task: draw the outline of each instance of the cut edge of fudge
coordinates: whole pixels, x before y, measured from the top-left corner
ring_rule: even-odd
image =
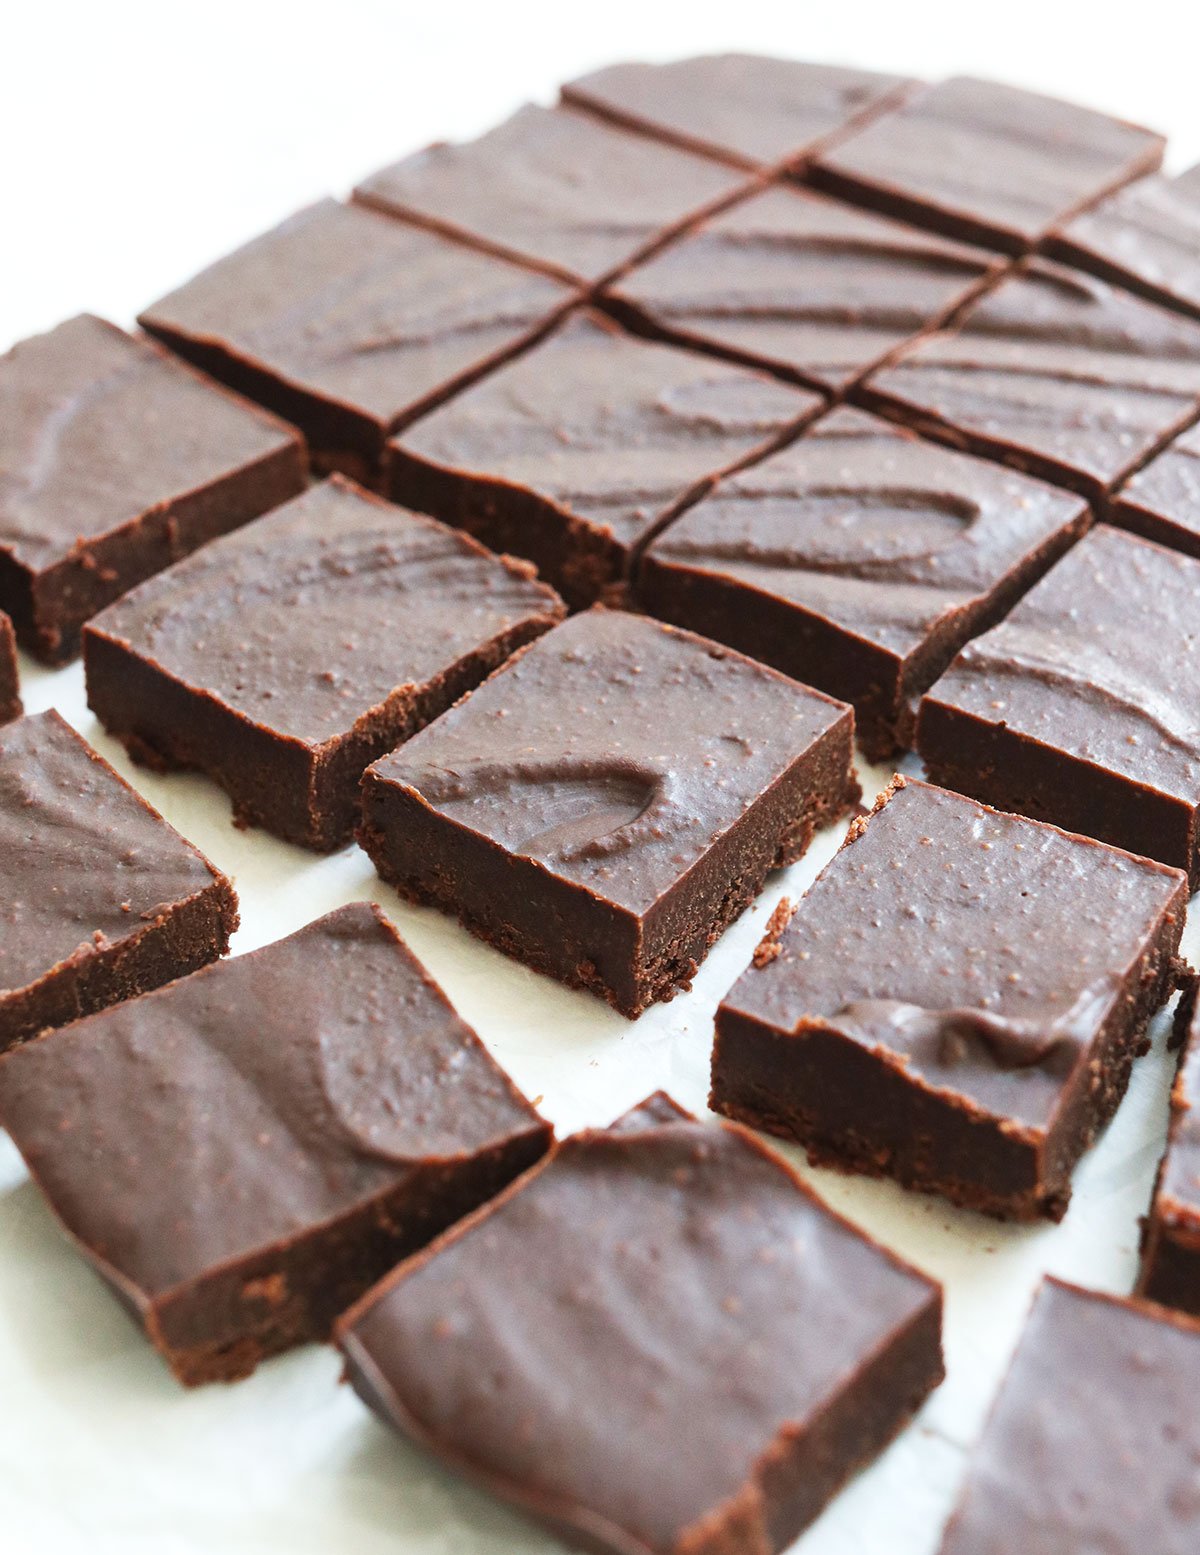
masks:
[[[8,616],[0,610],[0,725],[23,715],[23,706],[19,688],[19,676],[14,628]]]
[[[1169,1191],[1166,1180],[1172,1151],[1180,1146],[1183,1129],[1196,1130],[1192,1115],[1200,1104],[1200,1040],[1196,1018],[1200,983],[1194,975],[1188,982],[1177,1009],[1172,1045],[1178,1048],[1178,1067],[1171,1094],[1171,1112],[1166,1146],[1158,1166],[1151,1203],[1143,1219],[1139,1271],[1135,1292],[1138,1297],[1200,1320],[1200,1194],[1192,1203],[1184,1203]],[[1188,1146],[1200,1158],[1200,1148],[1193,1137]]]

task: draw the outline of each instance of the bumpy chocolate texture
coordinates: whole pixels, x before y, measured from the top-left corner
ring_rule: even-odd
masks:
[[[923,441],[880,419],[849,409],[836,409],[786,448],[721,483],[653,540],[637,567],[637,597],[653,614],[715,638],[854,705],[858,737],[870,760],[880,760],[911,744],[917,701],[968,638],[992,625],[1086,527],[1091,517],[1083,499],[975,458]]]
[[[1138,1292],[1150,1299],[1200,1317],[1200,1034],[1200,1014],[1194,985],[1182,1001],[1177,1026],[1184,1044],[1181,1064],[1172,1095],[1172,1113],[1168,1146],[1160,1167],[1153,1201],[1146,1225]]]
[[[1044,250],[1067,263],[1082,268],[1162,304],[1200,317],[1200,165],[1173,179],[1157,175],[1141,179],[1079,216],[1047,239]]]
[[[383,1418],[458,1469],[578,1544],[614,1555],[774,1554],[806,1527],[841,1485],[900,1429],[941,1377],[939,1288],[824,1208],[783,1161],[740,1130],[701,1126],[659,1096],[606,1130],[574,1135],[507,1194],[386,1280],[339,1324],[337,1333],[355,1389]]]
[[[268,947],[230,960],[22,1048],[0,1064],[0,1116],[63,1225],[186,1384],[236,1379],[273,1352],[327,1334],[332,1320],[387,1270],[531,1165],[548,1146],[550,1130],[518,1093],[377,909],[356,903]]]
[[[0,1049],[178,977],[223,955],[238,921],[236,897],[228,880],[129,787],[54,711],[20,720],[0,731]]]
[[[1050,228],[1111,191],[1160,166],[1165,141],[1161,135],[1090,109],[995,82],[960,76],[922,89],[818,157],[809,174],[823,188],[923,225],[1016,254],[1035,246]]]
[[[451,705],[518,647],[563,617],[562,602],[523,565],[495,557],[467,536],[419,515],[409,514],[336,477],[239,532],[213,544],[112,606],[89,625],[84,639],[89,703],[105,726],[150,765],[200,768],[230,792],[239,824],[257,824],[303,845],[326,850],[348,842],[359,815],[359,781],[365,767]]]
[[[797,189],[776,186],[730,208],[628,273],[613,287],[606,304],[631,326],[756,365],[830,392],[839,392],[915,336],[938,323],[970,295],[996,263],[982,252]]]
[[[232,396],[155,347],[89,315],[81,315],[42,335],[22,341],[0,360],[0,606],[10,614],[22,644],[48,664],[64,663],[77,652],[82,622],[129,588],[218,534],[230,531],[304,488],[306,458],[298,436],[258,408]]]
[[[141,325],[207,372],[269,406],[305,431],[319,468],[372,475],[387,435],[534,339],[570,303],[572,292],[552,280],[367,210],[324,199],[216,263],[144,312]]]
[[[610,65],[563,86],[562,99],[621,124],[757,172],[797,163],[833,137],[865,122],[916,84],[899,77],[862,70],[732,52],[655,64],[635,62]]]
[[[355,191],[356,199],[578,283],[596,283],[609,278],[688,222],[732,198],[746,185],[745,175],[679,148],[656,142],[570,108],[527,106],[480,138],[464,144],[438,143],[370,176]]]
[[[1165,545],[1171,546],[1193,556],[1200,556],[1200,427],[1193,427],[1181,435],[1125,484],[1113,499],[1110,516],[1113,523]]]
[[[1200,1444],[1194,1404],[1200,1384],[1200,1327],[1173,1318],[1154,1308],[1087,1291],[1048,1278],[1040,1290],[1012,1366],[970,1466],[963,1498],[941,1545],[941,1555],[1045,1555],[1095,1551],[1115,1555],[1192,1555],[1200,1545],[1200,1500],[1196,1481]]]
[[[1200,413],[1200,321],[1170,313],[1096,278],[1042,262],[1023,264],[967,309],[953,329],[923,337],[865,383],[856,395],[864,404],[901,418],[932,436],[989,455],[1100,500]]]
[[[712,943],[758,893],[768,871],[800,857],[818,826],[837,820],[859,797],[850,762],[854,720],[849,708],[713,643],[639,616],[599,609],[571,618],[523,651],[479,689],[397,751],[369,768],[364,780],[364,827],[359,837],[384,877],[409,898],[453,912],[478,936],[563,982],[595,992],[629,1017],[687,984]]]
[[[388,446],[387,486],[394,499],[468,529],[493,549],[529,557],[571,604],[588,604],[626,575],[638,548],[664,521],[726,470],[760,455],[822,409],[817,396],[739,366],[626,335],[607,319],[585,314],[570,321],[537,347],[420,421]]]
[[[1200,680],[1200,639],[1195,630],[1195,602],[1200,593],[1200,562],[1101,524],[1066,554],[998,626],[967,644],[921,702],[916,743],[932,780],[1005,809],[1040,818],[1182,868],[1200,885],[1200,736],[1195,689]]]
[[[11,620],[0,611],[0,723],[6,722],[21,715],[22,706],[19,690],[19,679],[16,652],[16,641]]]
[[[1188,890],[1182,873],[912,780],[884,794],[871,818],[854,824],[847,842],[803,900],[790,924],[733,988],[718,1010],[711,1103],[718,1111],[805,1144],[812,1159],[944,1194],[957,1203],[1004,1217],[1061,1216],[1069,1199],[1071,1170],[1120,1102],[1149,1018],[1173,991]]]

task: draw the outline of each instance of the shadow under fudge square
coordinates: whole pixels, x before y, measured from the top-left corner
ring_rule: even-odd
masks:
[[[954,236],[1019,255],[1037,244],[1051,227],[1121,186],[1159,167],[1166,141],[1158,133],[1098,111],[997,82],[968,77],[956,77],[921,88],[816,158],[807,173],[815,184],[845,198]]]
[[[465,528],[493,549],[528,557],[572,605],[588,605],[627,577],[637,550],[659,527],[723,473],[770,450],[824,408],[819,396],[741,366],[627,334],[602,315],[585,314],[570,320],[531,351],[421,420],[389,443],[384,485],[393,499]]]
[[[769,871],[801,857],[817,828],[841,818],[860,797],[852,766],[853,710],[725,648],[638,615],[597,609],[569,619],[510,660],[504,668],[402,748],[369,768],[364,779],[364,821],[359,837],[380,873],[407,898],[455,914],[475,935],[551,977],[596,994],[629,1017],[686,987],[711,945],[759,892]]]
[[[360,903],[341,908],[290,936],[29,1044],[0,1063],[0,1116],[59,1221],[185,1384],[237,1380],[267,1357],[301,1342],[327,1338],[333,1319],[392,1267],[534,1164],[550,1143],[551,1129],[527,1103],[375,906]]]
[[[1158,1172],[1152,1204],[1144,1225],[1138,1295],[1200,1318],[1200,1034],[1200,1011],[1195,983],[1183,998],[1175,1027],[1182,1043],[1179,1069],[1172,1092],[1171,1117],[1167,1147]]]
[[[630,128],[755,172],[796,164],[836,136],[862,124],[917,85],[903,77],[871,71],[742,53],[726,53],[658,63],[630,62],[611,65],[574,80],[562,88],[562,100]]]
[[[1194,891],[1200,882],[1200,638],[1195,629],[1196,600],[1200,595],[1200,562],[1103,524],[1096,526],[1031,589],[1003,622],[966,645],[922,699],[916,745],[931,780],[998,807],[1041,819],[1178,867],[1188,873]]]
[[[22,340],[0,360],[0,605],[11,617],[22,645],[48,665],[64,664],[77,653],[84,620],[133,586],[218,535],[231,531],[304,488],[307,458],[297,433],[260,409],[202,377],[155,345],[90,315],[79,315],[47,333]]]
[[[1200,414],[1200,321],[1169,312],[1092,276],[1038,260],[1019,265],[967,309],[950,328],[922,337],[854,391],[858,402],[909,424],[932,437],[999,460],[1103,502],[1114,489]]]
[[[838,408],[819,420],[787,448],[724,480],[653,539],[636,566],[636,597],[653,615],[710,636],[855,705],[858,740],[870,760],[881,761],[912,744],[917,702],[969,637],[992,626],[1091,523],[1085,500],[1002,467],[917,438],[893,424],[852,409]]]
[[[1113,524],[1190,555],[1200,557],[1200,426],[1194,426],[1180,436],[1134,475],[1114,496],[1108,515]]]
[[[749,186],[745,175],[705,157],[633,133],[570,107],[545,108],[530,104],[472,142],[435,143],[370,176],[353,191],[357,201],[579,284],[593,285],[607,279],[696,218],[729,201]]]
[[[15,634],[9,617],[0,611],[0,725],[21,715],[22,705],[20,696]]]
[[[305,432],[318,470],[338,469],[360,478],[373,478],[387,435],[529,344],[572,303],[575,293],[560,283],[420,228],[387,219],[375,212],[325,198],[215,263],[143,312],[139,323],[201,369],[281,414]]]
[[[238,924],[237,900],[230,882],[164,820],[54,711],[23,718],[0,729],[0,1039],[0,1050],[181,976],[223,955]]]
[[[939,1550],[941,1555],[1062,1555],[1095,1551],[1113,1555],[1190,1555],[1200,1546],[1200,1500],[1196,1486],[1200,1441],[1194,1405],[1200,1384],[1200,1327],[1151,1305],[1085,1290],[1049,1277],[1042,1283],[1007,1376],[968,1465],[964,1489]]]
[[[982,252],[788,185],[771,187],[711,219],[626,274],[605,294],[604,305],[631,327],[747,363],[831,393],[841,392],[911,339],[938,325],[997,269],[1000,263]]]
[[[1081,214],[1054,233],[1043,243],[1043,251],[1068,264],[1091,272],[1161,304],[1200,317],[1200,169],[1200,164],[1173,178],[1157,175],[1143,178]]]
[[[718,1009],[710,1103],[718,1112],[802,1144],[816,1163],[894,1180],[1005,1219],[1061,1218],[1069,1201],[1072,1171],[1124,1096],[1134,1057],[1145,1049],[1147,1023],[1176,987],[1188,885],[1182,872],[919,782],[897,779],[868,818],[853,823],[847,841],[800,903],[789,924],[773,933]]]
[[[238,825],[256,824],[301,845],[324,851],[349,843],[358,818],[360,782],[364,768],[441,713],[524,643],[554,625],[566,612],[556,593],[533,577],[531,566],[493,555],[462,532],[404,511],[337,476],[150,581],[98,616],[84,633],[88,704],[135,757],[159,768],[199,768],[230,793]]]
[[[941,1378],[941,1288],[826,1208],[781,1158],[736,1127],[701,1125],[659,1094],[606,1129],[575,1134],[496,1201],[388,1277],[338,1324],[336,1332],[354,1389],[381,1418],[447,1464],[575,1543],[614,1555],[719,1555],[778,1552],[812,1522],[845,1481],[896,1436]]]

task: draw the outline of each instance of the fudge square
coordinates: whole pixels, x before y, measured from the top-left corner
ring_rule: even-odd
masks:
[[[534,1163],[547,1147],[551,1130],[518,1092],[376,908],[362,903],[340,909],[286,938],[27,1045],[0,1063],[0,1116],[61,1224],[186,1384],[239,1379],[268,1356],[306,1340],[326,1338],[333,1318],[394,1265]]]
[[[1113,498],[1109,513],[1111,522],[1127,530],[1194,556],[1200,556],[1200,426],[1192,426],[1134,475]]]
[[[850,1475],[877,1455],[941,1379],[941,1288],[829,1211],[783,1160],[739,1128],[703,1126],[658,1095],[608,1129],[573,1135],[507,1193],[388,1277],[341,1320],[335,1331],[355,1390],[387,1423],[571,1541],[613,1555],[774,1555],[812,1521]]]
[[[813,182],[842,196],[949,234],[1018,255],[1035,246],[1050,228],[1101,197],[1160,166],[1165,142],[1161,135],[1106,114],[1004,84],[958,76],[921,89],[819,155],[808,171]]]
[[[478,139],[465,143],[436,143],[370,176],[355,191],[356,200],[578,283],[594,284],[611,276],[707,210],[728,202],[747,186],[746,175],[675,146],[659,143],[570,108],[528,105]]]
[[[1160,303],[1200,317],[1200,164],[1174,178],[1155,175],[1141,179],[1082,214],[1046,239],[1044,250],[1064,262],[1087,270]]]
[[[451,912],[483,940],[564,983],[594,992],[630,1018],[686,986],[709,948],[759,892],[768,872],[801,857],[817,828],[835,821],[857,802],[860,792],[852,770],[853,710],[713,642],[636,615],[599,609],[574,616],[522,651],[479,688],[400,749],[368,768],[364,781],[364,819],[359,838],[383,877],[409,899]]]
[[[89,616],[136,584],[213,537],[239,526],[301,490],[307,474],[303,445],[294,430],[190,370],[153,344],[90,315],[80,315],[41,335],[22,341],[0,359],[0,605],[12,618],[21,644],[46,663],[63,664],[78,652],[80,626]]]
[[[952,329],[923,336],[856,390],[858,402],[909,423],[931,436],[1004,461],[1100,501],[1200,413],[1200,321],[1169,312],[1094,277],[1043,262],[1029,262],[1018,267],[964,311]]]
[[[637,564],[636,597],[653,615],[706,634],[855,705],[858,739],[870,760],[881,760],[912,743],[917,702],[968,638],[992,625],[1091,522],[1086,501],[1010,470],[919,439],[886,421],[843,407],[822,418],[787,448],[722,481],[653,540]]]
[[[305,209],[213,265],[144,312],[141,325],[208,373],[277,411],[304,431],[319,470],[339,469],[359,477],[372,477],[388,434],[527,344],[572,302],[573,291],[550,279],[414,227],[389,220],[371,211],[326,199]]]
[[[720,474],[770,449],[824,408],[819,397],[746,368],[626,334],[600,315],[581,315],[522,357],[421,420],[389,444],[385,486],[393,499],[468,529],[493,549],[529,557],[572,605],[587,605],[628,574],[632,558],[647,537]]]
[[[776,927],[718,1010],[710,1100],[714,1110],[805,1145],[813,1162],[894,1179],[1002,1218],[1061,1217],[1069,1200],[1072,1169],[1120,1103],[1149,1019],[1175,989],[1188,886],[1182,872],[915,781],[896,778],[869,817],[853,822],[846,842],[803,900],[786,928]]]
[[[624,276],[606,294],[605,305],[632,327],[766,369],[837,394],[913,337],[938,324],[994,271],[999,262],[975,249],[786,185],[769,188],[707,221]]]
[[[335,476],[250,526],[212,545],[139,588],[94,619],[84,636],[88,702],[106,728],[152,767],[201,769],[229,792],[238,824],[256,824],[298,844],[325,851],[349,842],[359,815],[359,785],[365,767],[451,705],[519,646],[562,619],[563,604],[524,564],[493,556],[468,536],[422,516],[405,512]]]
[[[1159,1169],[1152,1206],[1146,1221],[1138,1292],[1149,1299],[1200,1316],[1200,1035],[1200,1016],[1194,982],[1182,1002],[1176,1029],[1184,1042],[1181,1063],[1172,1094],[1171,1120],[1168,1145]]]
[[[968,1469],[965,1490],[940,1547],[940,1555],[1086,1555],[1193,1555],[1200,1546],[1200,1499],[1195,1488],[1200,1445],[1195,1403],[1200,1384],[1200,1327],[1146,1304],[1087,1291],[1048,1277],[1042,1284],[1009,1372]]]
[[[224,954],[238,922],[237,900],[230,882],[138,795],[55,711],[21,719],[0,729],[0,1039],[1,1049],[184,975]]]
[[[1100,524],[1060,560],[999,625],[966,645],[921,701],[916,742],[930,780],[995,805],[1101,839],[1187,870],[1194,891],[1200,884],[1200,641],[1195,628],[1196,599],[1200,596],[1200,561]]]
[[[23,708],[20,696],[15,634],[9,617],[0,611],[0,724],[20,716]]]
[[[610,65],[563,86],[563,100],[637,130],[747,169],[761,172],[800,161],[832,137],[864,122],[916,85],[901,77],[863,70],[741,53],[730,53],[658,63],[629,62]]]

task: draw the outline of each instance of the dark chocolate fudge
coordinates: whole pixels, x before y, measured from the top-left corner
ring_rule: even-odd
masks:
[[[575,616],[523,650],[492,678],[400,749],[366,770],[361,841],[381,873],[407,898],[452,912],[479,937],[554,978],[595,993],[629,1017],[687,985],[707,950],[758,893],[769,871],[800,858],[816,829],[841,817],[860,795],[851,764],[853,710],[712,642],[633,614],[596,610]]]
[[[9,617],[0,611],[0,724],[21,716],[22,704],[20,696],[15,634]]]
[[[330,914],[284,940],[206,970],[26,1046],[0,1063],[0,1116],[59,1220],[186,1385],[245,1377],[264,1358],[300,1342],[327,1337],[333,1319],[392,1267],[534,1163],[550,1143],[550,1130],[489,1055],[377,908],[357,903]]]
[[[969,1467],[964,1494],[940,1547],[941,1555],[1193,1555],[1200,1546],[1200,1496],[1197,1481],[1200,1439],[1194,1406],[1200,1385],[1200,1327],[1146,1304],[1083,1290],[1049,1278],[1042,1285],[1008,1375]]]
[[[626,575],[638,547],[666,520],[725,471],[770,449],[822,409],[817,396],[737,365],[625,335],[608,319],[590,314],[575,318],[524,356],[434,412],[389,444],[385,486],[394,499],[470,530],[493,549],[529,557],[572,605],[589,604]]]
[[[1145,1226],[1139,1293],[1152,1300],[1200,1316],[1200,1034],[1200,1011],[1194,983],[1182,1001],[1176,1028],[1183,1044],[1181,1063],[1173,1091],[1169,1142],[1159,1170],[1153,1201]]]
[[[1185,869],[1195,890],[1200,883],[1200,637],[1196,630],[1196,602],[1200,595],[1200,562],[1101,524],[1060,560],[999,625],[966,645],[921,702],[916,742],[930,779],[1002,808],[1048,821]]]
[[[302,489],[307,475],[303,445],[293,430],[190,370],[154,345],[90,315],[79,315],[47,333],[22,341],[0,360],[0,605],[12,618],[19,640],[47,664],[63,664],[78,652],[81,623],[128,589],[215,536],[236,528]]]
[[[521,645],[560,620],[565,611],[555,592],[533,579],[531,566],[491,555],[468,535],[399,509],[337,477],[155,578],[101,614],[84,633],[88,702],[106,728],[151,766],[199,768],[231,794],[236,819],[317,850],[348,843],[358,818],[363,769],[447,708]]]
[[[232,884],[136,793],[55,711],[20,719],[0,731],[0,1050],[181,976],[223,955],[239,919]]]
[[[959,76],[918,90],[817,157],[808,174],[816,183],[844,197],[955,236],[1017,254],[1035,246],[1048,230],[1098,199],[1160,165],[1165,142],[1161,135],[1102,113],[1005,84]]]
[[[652,614],[712,637],[855,705],[858,738],[870,759],[881,760],[912,743],[917,701],[968,638],[992,625],[1091,522],[1084,500],[993,464],[926,442],[862,412],[841,408],[824,417],[787,448],[722,482],[653,541],[637,565],[637,597]]]
[[[718,1009],[710,1102],[716,1111],[806,1145],[813,1162],[883,1176],[1002,1218],[1061,1217],[1069,1200],[1071,1172],[1124,1095],[1134,1057],[1145,1048],[1147,1021],[1173,992],[1181,970],[1176,955],[1185,915],[1188,883],[1181,872],[912,780],[896,779],[869,817],[859,820],[784,929],[778,927]]]
[[[1174,179],[1159,175],[1142,178],[1073,220],[1045,240],[1044,250],[1064,262],[1091,272],[1160,303],[1200,317],[1200,168],[1199,164]]]
[[[530,104],[473,142],[434,144],[370,176],[355,191],[356,200],[576,283],[592,285],[609,278],[696,218],[736,197],[748,185],[745,175],[678,147],[656,142],[568,107],[546,108]]]
[[[575,1543],[616,1555],[774,1555],[812,1521],[848,1478],[878,1454],[941,1379],[941,1288],[827,1209],[782,1160],[740,1129],[701,1125],[658,1096],[606,1130],[575,1134],[505,1194],[389,1277],[336,1325],[354,1389],[379,1416],[440,1459]]]
[[[861,125],[916,85],[904,78],[870,71],[741,53],[729,53],[658,63],[615,63],[563,86],[563,100],[641,132],[754,171],[794,165],[839,134]]]
[[[1108,515],[1114,524],[1194,556],[1200,556],[1200,426],[1194,426],[1181,435],[1133,476],[1113,497]]]
[[[1100,500],[1200,414],[1200,322],[1167,311],[1086,274],[1038,261],[1023,264],[963,312],[955,328],[921,337],[855,392],[860,402],[913,425],[928,435],[997,459]]]
[[[996,263],[978,251],[798,189],[778,185],[734,206],[626,274],[605,298],[605,305],[631,327],[754,365],[829,392],[839,392],[917,335],[941,322],[980,285]]]
[[[368,210],[327,199],[301,211],[212,266],[143,313],[141,324],[207,372],[274,409],[304,430],[320,470],[339,469],[360,477],[373,476],[386,436],[529,343],[569,306],[574,293],[553,280]]]

